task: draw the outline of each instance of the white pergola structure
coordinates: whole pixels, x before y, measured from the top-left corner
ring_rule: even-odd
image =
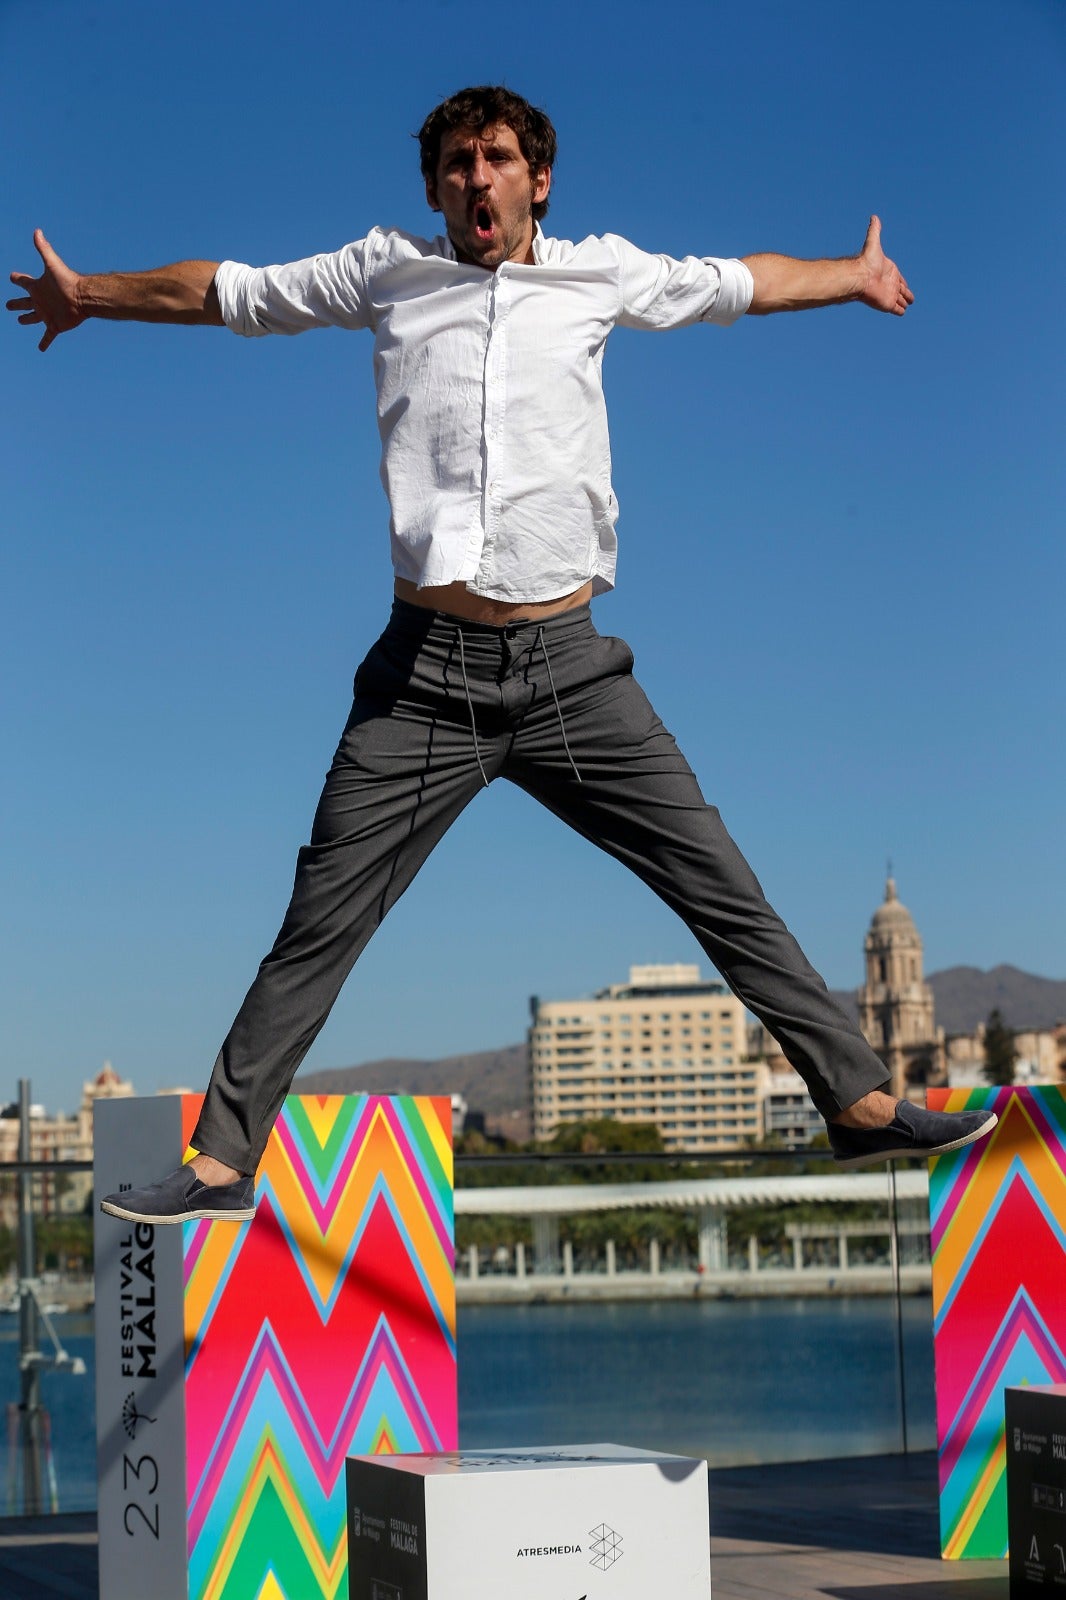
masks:
[[[532,1219],[534,1240],[534,1271],[551,1270],[558,1256],[558,1219],[579,1213],[637,1209],[669,1209],[696,1213],[698,1220],[698,1261],[703,1272],[723,1271],[727,1265],[727,1219],[729,1212],[751,1206],[822,1202],[889,1202],[893,1180],[896,1200],[927,1200],[928,1196],[928,1171],[920,1169],[870,1173],[780,1176],[569,1185],[517,1186],[457,1189],[454,1196],[456,1215],[522,1216]]]

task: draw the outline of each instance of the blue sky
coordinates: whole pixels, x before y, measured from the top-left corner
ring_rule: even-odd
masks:
[[[466,82],[505,81],[550,111],[561,137],[548,230],[572,238],[609,230],[673,254],[849,254],[873,210],[918,299],[903,323],[853,307],[657,336],[617,331],[605,364],[621,513],[619,590],[596,604],[598,625],[631,641],[642,680],[784,916],[834,987],[860,982],[862,934],[882,892],[887,855],[925,940],[927,968],[1003,962],[1066,977],[1062,712],[1063,336],[1066,14],[1058,0],[905,0],[888,10],[822,0],[753,0],[748,4],[480,6],[457,0],[386,6],[1,0],[0,105],[6,160],[5,269],[35,270],[34,225],[80,270],[133,269],[187,256],[277,261],[336,247],[380,222],[432,233],[410,135],[435,101]],[[366,335],[240,342],[226,332],[90,323],[42,355],[9,314],[3,332],[0,776],[0,1099],[29,1074],[37,1097],[69,1109],[104,1057],[142,1088],[200,1083],[283,912],[295,859],[348,706],[352,671],[384,623],[391,580]],[[530,994],[565,997],[623,978],[631,961],[702,959],[691,937],[642,887],[507,785],[497,784],[461,820],[361,960],[307,1063],[321,1068],[390,1054],[436,1056],[521,1038]]]

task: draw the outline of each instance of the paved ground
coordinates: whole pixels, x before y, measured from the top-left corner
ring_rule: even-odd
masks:
[[[96,1519],[94,1515],[69,1515],[37,1519],[0,1520],[0,1595],[5,1600],[81,1600],[98,1600]],[[143,1600],[152,1600],[147,1593]]]
[[[856,1600],[891,1600],[902,1594],[909,1600],[1008,1600],[1007,1562],[943,1562],[939,1556],[935,1454],[925,1454],[718,1471],[711,1474],[712,1585],[714,1600]]]
[[[711,1474],[712,1582],[714,1600],[896,1600],[1008,1600],[1006,1562],[941,1562],[938,1553],[935,1456],[916,1455],[725,1470]],[[96,1572],[96,1524],[93,1516],[71,1516],[34,1521],[0,1521],[0,1598],[10,1600],[100,1600]],[[149,1585],[142,1600],[154,1600]]]

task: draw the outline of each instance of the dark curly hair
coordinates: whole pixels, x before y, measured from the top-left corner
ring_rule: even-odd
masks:
[[[557,146],[555,130],[547,114],[505,87],[484,85],[463,89],[446,99],[428,115],[418,133],[421,171],[426,181],[435,181],[442,139],[446,132],[456,129],[481,130],[505,123],[516,135],[522,154],[533,173],[554,164]],[[532,205],[532,216],[538,223],[548,211],[547,199]]]

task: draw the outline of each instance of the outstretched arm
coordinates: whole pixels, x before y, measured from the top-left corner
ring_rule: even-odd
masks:
[[[25,292],[25,297],[7,301],[7,309],[22,313],[17,320],[26,325],[43,324],[45,331],[38,348],[44,352],[59,334],[73,329],[89,317],[185,324],[222,325],[222,316],[214,284],[217,262],[187,261],[145,272],[80,275],[68,267],[51,247],[40,229],[34,232],[34,244],[41,257],[44,270],[38,279],[14,271],[10,280]]]
[[[759,254],[743,258],[753,276],[755,288],[748,315],[813,308],[857,300],[879,311],[902,316],[915,297],[896,265],[884,255],[880,239],[881,225],[878,217],[872,216],[862,251],[856,257],[808,261],[772,254]]]

